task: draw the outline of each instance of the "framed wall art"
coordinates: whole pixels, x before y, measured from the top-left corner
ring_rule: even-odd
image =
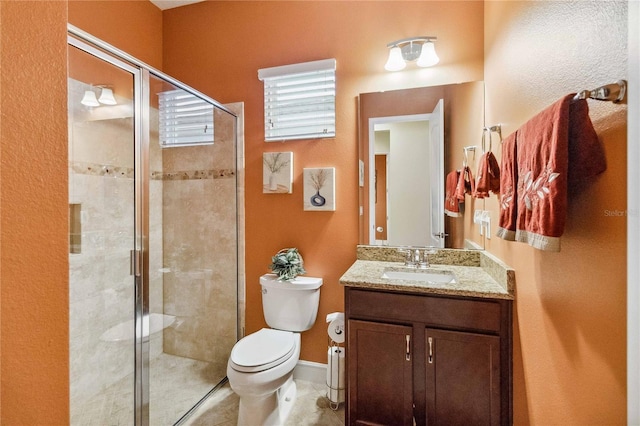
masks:
[[[304,189],[303,194],[304,211],[335,211],[335,168],[331,167],[325,168],[303,168],[303,175]]]
[[[263,154],[263,193],[270,194],[284,193],[288,194],[292,193],[293,173],[293,152],[269,152]]]

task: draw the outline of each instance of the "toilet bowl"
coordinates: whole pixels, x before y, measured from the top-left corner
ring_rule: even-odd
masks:
[[[295,401],[297,392],[296,386],[293,380],[293,372],[300,355],[301,332],[308,330],[315,323],[319,300],[319,294],[322,278],[303,277],[288,281],[281,281],[273,274],[266,274],[259,279],[262,287],[263,310],[266,322],[272,328],[264,328],[239,340],[233,348],[227,366],[227,375],[231,389],[240,397],[238,419],[238,425],[282,425],[288,416]]]
[[[241,340],[234,346],[227,368],[227,376],[232,390],[240,396],[238,420],[238,425],[281,425],[288,416],[296,397],[296,386],[293,380],[293,371],[299,359],[300,351],[300,334],[292,332],[269,329],[265,328],[257,332],[249,335]]]

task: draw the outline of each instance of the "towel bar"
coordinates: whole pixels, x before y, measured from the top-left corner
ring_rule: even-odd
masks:
[[[621,102],[625,97],[627,85],[626,80],[620,80],[615,83],[605,85],[592,90],[584,90],[579,92],[574,96],[573,100],[584,99],[591,99],[609,101],[616,103]]]

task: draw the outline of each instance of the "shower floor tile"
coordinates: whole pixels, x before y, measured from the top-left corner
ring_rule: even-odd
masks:
[[[210,363],[162,353],[152,361],[150,368],[150,404],[149,425],[154,426],[172,425],[176,422],[226,375],[226,369],[216,372]],[[134,398],[134,379],[132,374],[120,380],[89,400],[81,406],[74,406],[72,401],[71,420],[71,425],[78,426],[128,426],[134,424],[133,404]]]
[[[186,358],[166,354],[162,354],[151,363],[150,382],[150,426],[170,426],[179,420],[184,413],[194,405],[225,375],[226,371],[213,371],[211,364]],[[133,378],[130,374],[91,399],[81,407],[72,405],[72,413],[71,426],[133,426]],[[344,407],[342,403],[336,412],[330,408],[324,384],[301,380],[295,380],[298,392],[295,404],[285,426],[302,426],[306,425],[331,426],[344,426]],[[235,426],[237,422],[238,397],[231,389],[227,383],[205,401],[192,416],[182,424],[186,426]]]
[[[285,426],[302,426],[306,425],[329,426],[344,426],[344,407],[342,403],[336,411],[330,408],[324,385],[302,380],[295,380],[298,392],[297,399]],[[186,426],[235,426],[237,422],[238,396],[232,391],[227,383],[200,406],[198,410],[182,424]]]

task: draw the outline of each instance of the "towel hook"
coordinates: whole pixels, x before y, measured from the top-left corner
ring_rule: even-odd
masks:
[[[503,142],[501,128],[501,124],[497,124],[492,126],[486,127],[484,127],[484,130],[489,132],[490,134],[493,132],[497,133],[498,134],[500,143],[502,143]],[[490,150],[491,152],[491,147]]]
[[[482,133],[482,146],[481,146],[483,154],[487,152],[492,152],[492,135],[491,131],[488,128],[484,127]],[[489,150],[487,151],[485,145],[486,135],[487,131],[489,134]]]
[[[482,147],[483,153],[490,152],[492,151],[492,133],[497,133],[499,137],[499,142],[501,145],[503,141],[502,136],[501,128],[501,124],[491,126],[487,127],[483,127],[482,140]],[[485,149],[485,132],[489,132],[489,149],[487,152]]]
[[[473,153],[473,161],[475,161],[475,154],[476,146],[466,146],[468,147],[463,147],[463,152],[464,156],[463,163],[463,168],[467,166],[468,164],[468,151],[472,151]]]

